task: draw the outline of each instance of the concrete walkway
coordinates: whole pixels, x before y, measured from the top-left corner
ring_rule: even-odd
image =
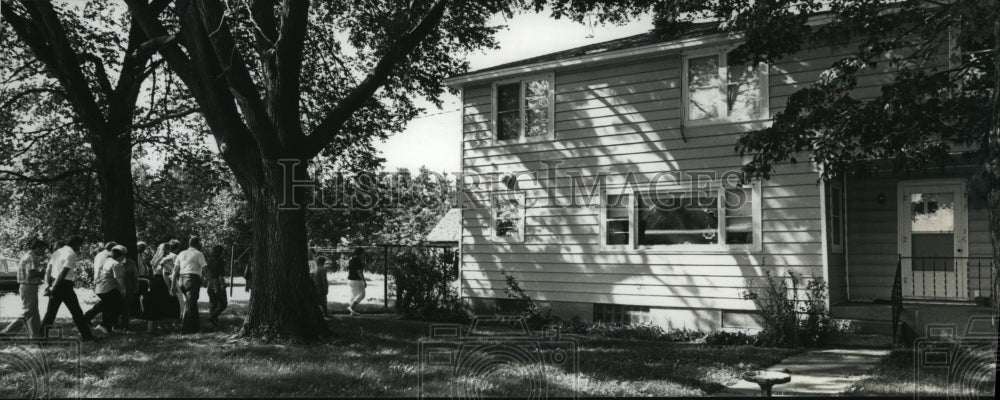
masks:
[[[781,371],[791,374],[791,382],[774,386],[773,396],[803,396],[834,395],[844,392],[855,382],[861,379],[865,372],[876,366],[878,362],[891,351],[887,349],[817,349],[790,357],[767,369]],[[741,380],[714,395],[727,397],[742,396],[761,396],[759,385]]]

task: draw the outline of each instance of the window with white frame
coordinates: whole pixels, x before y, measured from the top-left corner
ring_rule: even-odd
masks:
[[[845,211],[844,190],[841,181],[831,181],[827,186],[827,213],[828,235],[831,251],[837,253],[843,253],[844,249],[845,233],[844,231]]]
[[[602,195],[602,247],[609,249],[625,249],[721,251],[736,250],[760,250],[762,237],[759,184],[755,183],[741,187],[725,187],[717,185],[713,187],[699,189],[683,188],[640,192],[608,190]]]
[[[494,137],[496,141],[523,141],[553,137],[554,125],[554,83],[553,74],[545,74],[496,82],[493,86],[493,125]]]
[[[505,191],[491,194],[491,238],[494,241],[509,242],[523,242],[524,238],[525,218],[525,192],[521,191]]]
[[[721,49],[708,52],[694,53],[683,57],[684,103],[685,107],[684,111],[685,121],[688,125],[694,125],[721,122],[733,122],[765,119],[769,117],[768,106],[768,85],[766,64],[753,65],[730,62],[727,50]]]

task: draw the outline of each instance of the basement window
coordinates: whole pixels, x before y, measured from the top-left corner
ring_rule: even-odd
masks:
[[[650,322],[650,307],[644,306],[609,304],[595,303],[593,321],[595,322],[629,324],[642,324]]]

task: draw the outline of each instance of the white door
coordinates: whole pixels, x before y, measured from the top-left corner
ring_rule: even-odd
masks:
[[[968,300],[967,264],[962,257],[966,257],[967,231],[966,199],[964,182],[958,180],[902,181],[899,186],[899,250],[902,257],[902,287],[905,298]]]

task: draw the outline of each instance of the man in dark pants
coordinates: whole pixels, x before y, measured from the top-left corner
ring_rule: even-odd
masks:
[[[76,276],[76,266],[77,254],[83,242],[82,238],[75,236],[69,240],[68,245],[55,251],[50,262],[48,274],[46,274],[46,284],[45,295],[50,296],[46,312],[41,324],[43,332],[48,335],[47,329],[54,321],[60,305],[65,304],[69,310],[83,340],[88,341],[95,339],[80,307],[79,302],[74,290],[74,280]]]
[[[201,275],[203,270],[208,264],[204,255],[200,250],[202,245],[199,237],[191,237],[189,241],[189,247],[177,255],[172,280],[180,287],[186,298],[184,315],[182,321],[181,333],[197,333],[200,328],[200,320],[198,308],[198,302],[202,281]]]

